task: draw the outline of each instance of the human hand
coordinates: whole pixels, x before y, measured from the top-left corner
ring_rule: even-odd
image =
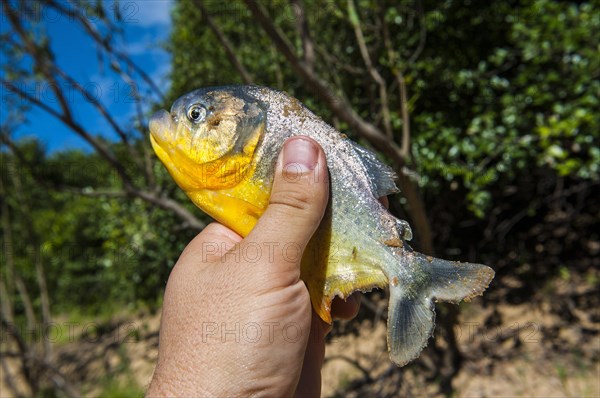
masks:
[[[300,255],[290,255],[283,249],[292,245],[302,251],[319,225],[329,197],[328,175],[325,156],[319,145],[308,137],[293,137],[286,142],[278,160],[269,206],[252,231],[245,239],[220,224],[210,224],[186,247],[170,275],[165,292],[160,334],[158,363],[147,396],[239,396],[254,395],[277,396],[319,396],[321,384],[320,372],[324,356],[324,338],[331,328],[312,311],[308,292],[300,277]],[[357,314],[360,296],[354,295],[346,301],[334,300],[333,317],[350,318]]]

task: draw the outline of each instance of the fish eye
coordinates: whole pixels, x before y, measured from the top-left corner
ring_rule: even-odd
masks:
[[[191,122],[196,123],[203,121],[206,115],[206,109],[202,106],[198,104],[194,104],[189,107],[187,111],[187,117]]]

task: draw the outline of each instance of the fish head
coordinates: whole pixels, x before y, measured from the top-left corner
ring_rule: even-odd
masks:
[[[149,123],[151,143],[155,152],[180,187],[187,193],[204,189],[218,190],[233,187],[244,179],[251,168],[257,147],[265,131],[266,119],[266,105],[244,92],[241,88],[209,88],[192,91],[175,101],[170,112],[162,110],[153,115]]]

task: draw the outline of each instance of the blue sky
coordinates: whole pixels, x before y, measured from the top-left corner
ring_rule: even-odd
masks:
[[[136,104],[131,99],[130,90],[126,83],[109,67],[107,62],[99,62],[96,47],[92,41],[77,24],[67,18],[58,18],[57,14],[50,10],[41,10],[40,20],[49,37],[58,66],[89,90],[102,102],[121,125],[127,125],[134,117]],[[124,36],[118,42],[118,48],[131,56],[132,60],[154,79],[164,93],[168,90],[168,76],[170,65],[170,55],[160,47],[162,43],[168,40],[171,25],[170,10],[173,4],[172,0],[130,0],[117,2],[106,1],[107,9],[112,10],[111,6],[118,4],[123,20]],[[27,113],[27,122],[18,126],[13,136],[17,138],[27,136],[36,136],[44,143],[49,152],[70,148],[90,149],[88,145],[65,126],[42,110],[33,109]],[[73,95],[68,98],[76,120],[93,133],[111,139],[117,139],[116,134],[98,112],[83,98],[77,95]],[[24,88],[30,92],[34,92],[46,102],[56,108],[57,102],[48,87],[35,87],[33,84]],[[2,113],[0,121],[4,121],[8,113],[11,102],[7,100],[7,95],[12,95],[3,88],[1,99]],[[147,96],[142,84],[140,93],[144,98],[143,104],[146,108],[157,98]],[[8,28],[5,16],[2,14],[2,31]],[[136,83],[142,79],[135,78]]]

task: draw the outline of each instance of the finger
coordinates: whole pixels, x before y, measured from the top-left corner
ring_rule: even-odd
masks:
[[[321,369],[324,363],[325,345],[325,336],[331,329],[331,325],[326,323],[312,310],[312,317],[311,328],[300,377],[294,397],[317,397],[321,396]]]
[[[362,296],[361,292],[356,292],[351,295],[345,300],[338,297],[335,297],[332,304],[332,317],[335,319],[353,319],[357,315],[360,308],[360,304]]]
[[[269,204],[265,212],[242,246],[245,242],[262,243],[277,242],[280,248],[293,245],[301,254],[314,233],[322,218],[329,198],[328,175],[324,151],[314,140],[304,136],[296,136],[287,140],[280,154],[275,172],[274,181]],[[300,256],[286,256],[283,250],[276,250],[274,261],[280,268],[282,264],[299,275],[299,264]]]
[[[387,209],[389,209],[389,201],[387,197],[388,196],[384,196],[384,197],[379,198],[379,202]]]

